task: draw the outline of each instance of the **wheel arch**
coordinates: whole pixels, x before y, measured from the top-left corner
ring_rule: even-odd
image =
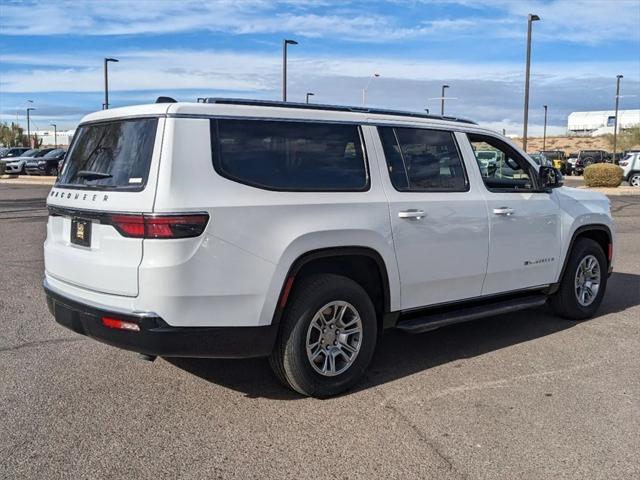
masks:
[[[573,233],[564,257],[561,271],[556,283],[551,286],[548,293],[551,294],[558,290],[561,281],[564,276],[571,253],[577,240],[581,238],[589,238],[597,242],[602,248],[607,260],[607,270],[610,274],[612,263],[612,254],[613,236],[610,227],[604,224],[590,224],[578,227]]]
[[[345,246],[343,247],[329,247],[312,250],[298,256],[290,266],[279,293],[278,302],[273,317],[273,324],[279,323],[291,294],[295,291],[296,284],[301,278],[316,273],[331,273],[343,275],[355,281],[363,287],[371,297],[378,314],[378,321],[382,322],[383,317],[391,311],[392,297],[389,273],[389,269],[380,253],[371,247],[357,246]],[[375,271],[377,278],[371,275]]]

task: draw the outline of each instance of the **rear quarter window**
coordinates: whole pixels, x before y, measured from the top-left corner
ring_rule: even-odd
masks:
[[[358,125],[277,121],[213,119],[210,126],[213,163],[216,171],[221,175],[234,181],[263,189],[285,191],[363,191],[369,188],[369,177]]]

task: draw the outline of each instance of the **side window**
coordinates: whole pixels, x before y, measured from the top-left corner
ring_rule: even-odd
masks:
[[[213,163],[215,170],[224,177],[259,188],[289,191],[362,191],[368,189],[369,178],[362,145],[359,127],[355,125],[310,123],[304,122],[218,119],[210,122]]]
[[[461,157],[454,139],[452,132],[418,128],[378,127],[392,184],[398,191],[468,191],[468,184]]]
[[[511,191],[534,190],[533,173],[532,166],[507,144],[494,137],[476,134],[468,134],[482,177],[487,188],[492,191]]]

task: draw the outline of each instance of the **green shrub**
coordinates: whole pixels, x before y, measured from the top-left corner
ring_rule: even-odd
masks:
[[[616,165],[607,163],[601,163],[597,164],[593,164],[585,168],[584,173],[584,180],[587,187],[617,187],[621,184],[623,177],[623,169]]]

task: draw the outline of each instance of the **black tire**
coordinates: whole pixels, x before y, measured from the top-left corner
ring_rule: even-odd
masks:
[[[362,377],[372,358],[377,342],[377,321],[375,309],[369,296],[361,286],[349,278],[331,274],[317,274],[302,280],[295,286],[282,320],[279,335],[269,360],[273,371],[282,383],[303,395],[324,398],[336,395],[350,388]],[[360,348],[352,363],[345,371],[334,376],[324,376],[313,368],[306,351],[307,332],[310,324],[318,311],[324,306],[333,301],[347,302],[355,308],[362,322],[362,332]]]
[[[634,172],[629,175],[628,180],[629,185],[632,186],[636,187],[640,187],[640,172]]]
[[[599,307],[605,292],[608,278],[608,263],[605,254],[599,244],[592,239],[584,238],[579,238],[575,243],[570,255],[564,275],[560,282],[560,286],[558,291],[550,297],[549,302],[554,312],[558,315],[566,319],[575,320],[584,320],[592,317]],[[597,294],[592,302],[587,306],[581,305],[577,297],[575,285],[576,273],[579,266],[583,259],[590,255],[594,256],[599,264],[600,274],[600,283]]]

